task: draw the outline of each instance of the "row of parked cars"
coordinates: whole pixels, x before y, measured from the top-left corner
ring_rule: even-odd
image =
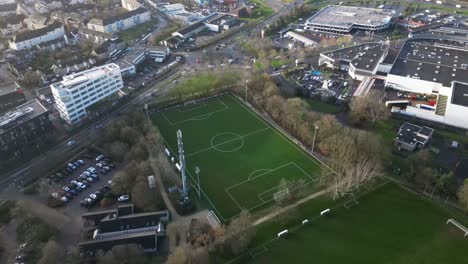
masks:
[[[105,185],[98,190],[92,193],[86,198],[80,201],[80,204],[82,207],[89,208],[93,206],[98,202],[103,199],[105,194],[109,191],[111,190],[110,184],[111,186],[112,182],[113,181],[108,181],[108,184]]]
[[[54,174],[48,176],[47,178],[49,182],[49,183],[56,182],[56,183],[68,176],[72,175],[75,170],[85,164],[85,161],[82,159],[78,159],[80,160],[72,161],[65,166],[65,167],[58,171]]]
[[[99,174],[106,175],[115,167],[109,158],[105,158],[103,155],[99,155],[97,159],[100,168],[99,172],[95,167],[89,167],[83,171],[75,180],[73,180],[67,185],[62,186],[61,190],[58,191],[51,194],[54,198],[58,199],[65,203],[71,200],[81,192],[89,187],[93,183],[100,180]],[[81,166],[86,164],[83,160],[79,160],[76,162],[72,162],[66,165],[72,170],[77,170]]]

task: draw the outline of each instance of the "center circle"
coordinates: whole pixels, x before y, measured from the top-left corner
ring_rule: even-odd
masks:
[[[238,150],[242,148],[245,142],[241,136],[235,133],[229,132],[225,132],[216,135],[212,137],[211,142],[211,146],[216,150],[222,152],[233,152]]]

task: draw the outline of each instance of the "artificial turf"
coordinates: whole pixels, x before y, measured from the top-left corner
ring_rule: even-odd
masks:
[[[445,223],[448,219],[453,217],[447,210],[393,183],[387,184],[358,199],[359,204],[348,209],[341,207],[332,210],[331,214],[325,217],[321,217],[279,239],[275,240],[263,247],[264,242],[268,240],[267,233],[272,240],[276,237],[276,233],[280,231],[285,227],[278,228],[278,222],[272,221],[263,224],[257,228],[257,236],[263,237],[255,242],[256,249],[250,252],[258,255],[252,258],[249,254],[233,263],[266,263],[270,264],[281,263],[362,263],[468,263],[468,240],[462,231]],[[312,200],[301,206],[294,225],[299,227],[303,219],[318,216],[320,211],[329,206],[334,207],[332,203],[322,197],[316,200]],[[457,217],[459,221],[466,224],[466,218],[461,219]]]
[[[206,199],[221,220],[227,220],[239,214],[242,209],[254,210],[262,207],[272,201],[282,178],[289,180],[303,180],[307,185],[303,188],[311,188],[320,175],[321,167],[317,161],[258,116],[234,97],[227,95],[173,109],[156,114],[153,118],[174,157],[177,150],[177,143],[176,132],[179,128],[182,132],[188,175],[193,184],[196,177],[195,170],[196,165],[200,168],[200,184],[204,194],[202,198]]]

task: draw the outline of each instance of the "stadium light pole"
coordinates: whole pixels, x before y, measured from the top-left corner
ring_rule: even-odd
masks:
[[[198,192],[199,199],[201,199],[201,195],[200,182],[200,178],[199,176],[200,170],[198,166],[196,166],[195,169],[195,173],[197,174],[197,178]]]
[[[317,131],[319,128],[318,126],[314,124],[314,133],[312,147],[311,152],[313,155],[314,150],[316,135]]]
[[[247,83],[248,85],[249,80],[246,80],[245,83],[245,100],[247,103],[247,96],[248,88]]]

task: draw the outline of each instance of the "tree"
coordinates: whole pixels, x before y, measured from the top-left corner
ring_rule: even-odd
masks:
[[[120,194],[129,193],[132,188],[134,181],[132,177],[125,171],[122,170],[117,172],[116,173],[113,178],[112,191],[116,194]]]
[[[373,127],[376,122],[388,119],[390,115],[388,110],[383,103],[384,98],[385,94],[382,92],[376,91],[372,91],[366,96],[359,96],[355,97],[351,100],[350,107],[350,118],[353,123],[359,125],[365,124],[369,124]]]
[[[56,264],[63,263],[63,259],[64,255],[62,249],[57,243],[55,240],[49,240],[42,249],[42,255],[39,261],[38,260],[38,264]]]
[[[468,179],[465,179],[462,186],[460,188],[458,192],[458,200],[459,200],[461,204],[465,206],[465,212],[468,212]]]
[[[167,264],[184,264],[189,263],[188,261],[189,257],[187,255],[187,250],[185,246],[177,246],[179,247],[175,248],[169,256],[167,262]]]
[[[224,237],[223,245],[230,250],[230,252],[236,255],[242,252],[247,248],[255,234],[255,230],[252,226],[252,219],[250,213],[245,209],[241,211],[240,215],[236,218],[227,226]]]
[[[100,252],[98,255],[98,259],[97,263],[100,264],[143,264],[148,263],[144,254],[143,249],[139,245],[133,244],[126,244],[120,245],[115,246],[110,250],[104,253]]]
[[[149,188],[148,182],[140,179],[136,183],[133,187],[131,193],[133,202],[135,206],[145,211],[155,211],[163,209],[164,204],[157,190]]]
[[[443,195],[452,195],[456,194],[455,189],[455,178],[453,174],[453,172],[444,173],[437,170],[433,171],[432,183],[434,187],[437,192]]]
[[[128,153],[129,149],[128,143],[127,145],[126,143],[119,141],[115,141],[111,143],[108,148],[109,154],[116,160],[120,162],[124,160],[125,155]]]

